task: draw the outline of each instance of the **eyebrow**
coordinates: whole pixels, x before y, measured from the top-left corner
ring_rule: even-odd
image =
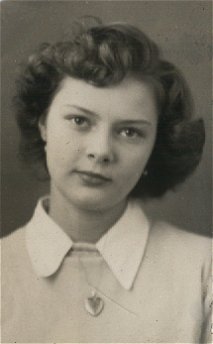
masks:
[[[73,107],[78,110],[85,113],[86,114],[97,117],[99,117],[98,113],[95,112],[79,106],[75,105],[69,105],[69,104],[65,106],[69,107]]]
[[[147,121],[149,120],[141,119],[130,119],[126,120],[122,120],[117,122],[123,122],[121,123],[127,125],[136,124],[147,125],[151,125],[151,122]],[[66,104],[67,107],[72,107],[80,111],[85,113],[85,114],[97,117],[100,117],[98,113],[95,112],[90,110],[77,105]]]

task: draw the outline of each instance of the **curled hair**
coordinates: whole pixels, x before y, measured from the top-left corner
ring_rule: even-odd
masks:
[[[53,44],[42,44],[38,50],[29,58],[22,73],[17,82],[17,94],[15,100],[17,112],[17,120],[22,134],[21,151],[23,158],[29,162],[40,163],[47,171],[44,144],[39,132],[38,125],[40,117],[47,114],[50,105],[64,77],[69,76],[80,79],[99,87],[105,87],[117,84],[129,75],[151,83],[154,87],[159,113],[157,136],[154,148],[147,165],[148,174],[144,179],[143,175],[129,195],[133,197],[155,197],[163,195],[167,190],[173,188],[193,172],[200,160],[204,143],[204,125],[202,120],[192,120],[192,102],[190,93],[186,83],[180,72],[173,64],[161,59],[157,45],[138,29],[130,25],[119,23],[105,25],[101,24],[90,28],[84,28],[70,39]]]

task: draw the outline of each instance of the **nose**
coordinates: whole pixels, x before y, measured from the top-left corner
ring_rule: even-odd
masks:
[[[87,146],[86,153],[89,160],[93,160],[95,163],[104,164],[108,164],[114,162],[116,157],[115,152],[113,146],[113,140],[110,134],[107,130],[102,130],[95,132],[91,133],[90,137],[87,143]]]

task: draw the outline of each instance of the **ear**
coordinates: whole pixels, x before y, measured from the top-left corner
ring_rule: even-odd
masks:
[[[44,116],[41,116],[39,120],[38,125],[40,133],[42,140],[46,142],[46,120]]]

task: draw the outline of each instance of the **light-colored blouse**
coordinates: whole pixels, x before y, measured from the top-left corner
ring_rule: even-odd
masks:
[[[211,239],[184,231],[164,222],[150,223],[137,201],[130,201],[125,212],[115,225],[95,244],[75,243],[65,233],[48,215],[43,204],[46,199],[42,199],[38,203],[33,216],[29,223],[2,240],[2,343],[33,343],[112,342],[169,343],[207,343],[211,341]],[[101,310],[98,316],[91,315],[85,305],[95,289]]]

